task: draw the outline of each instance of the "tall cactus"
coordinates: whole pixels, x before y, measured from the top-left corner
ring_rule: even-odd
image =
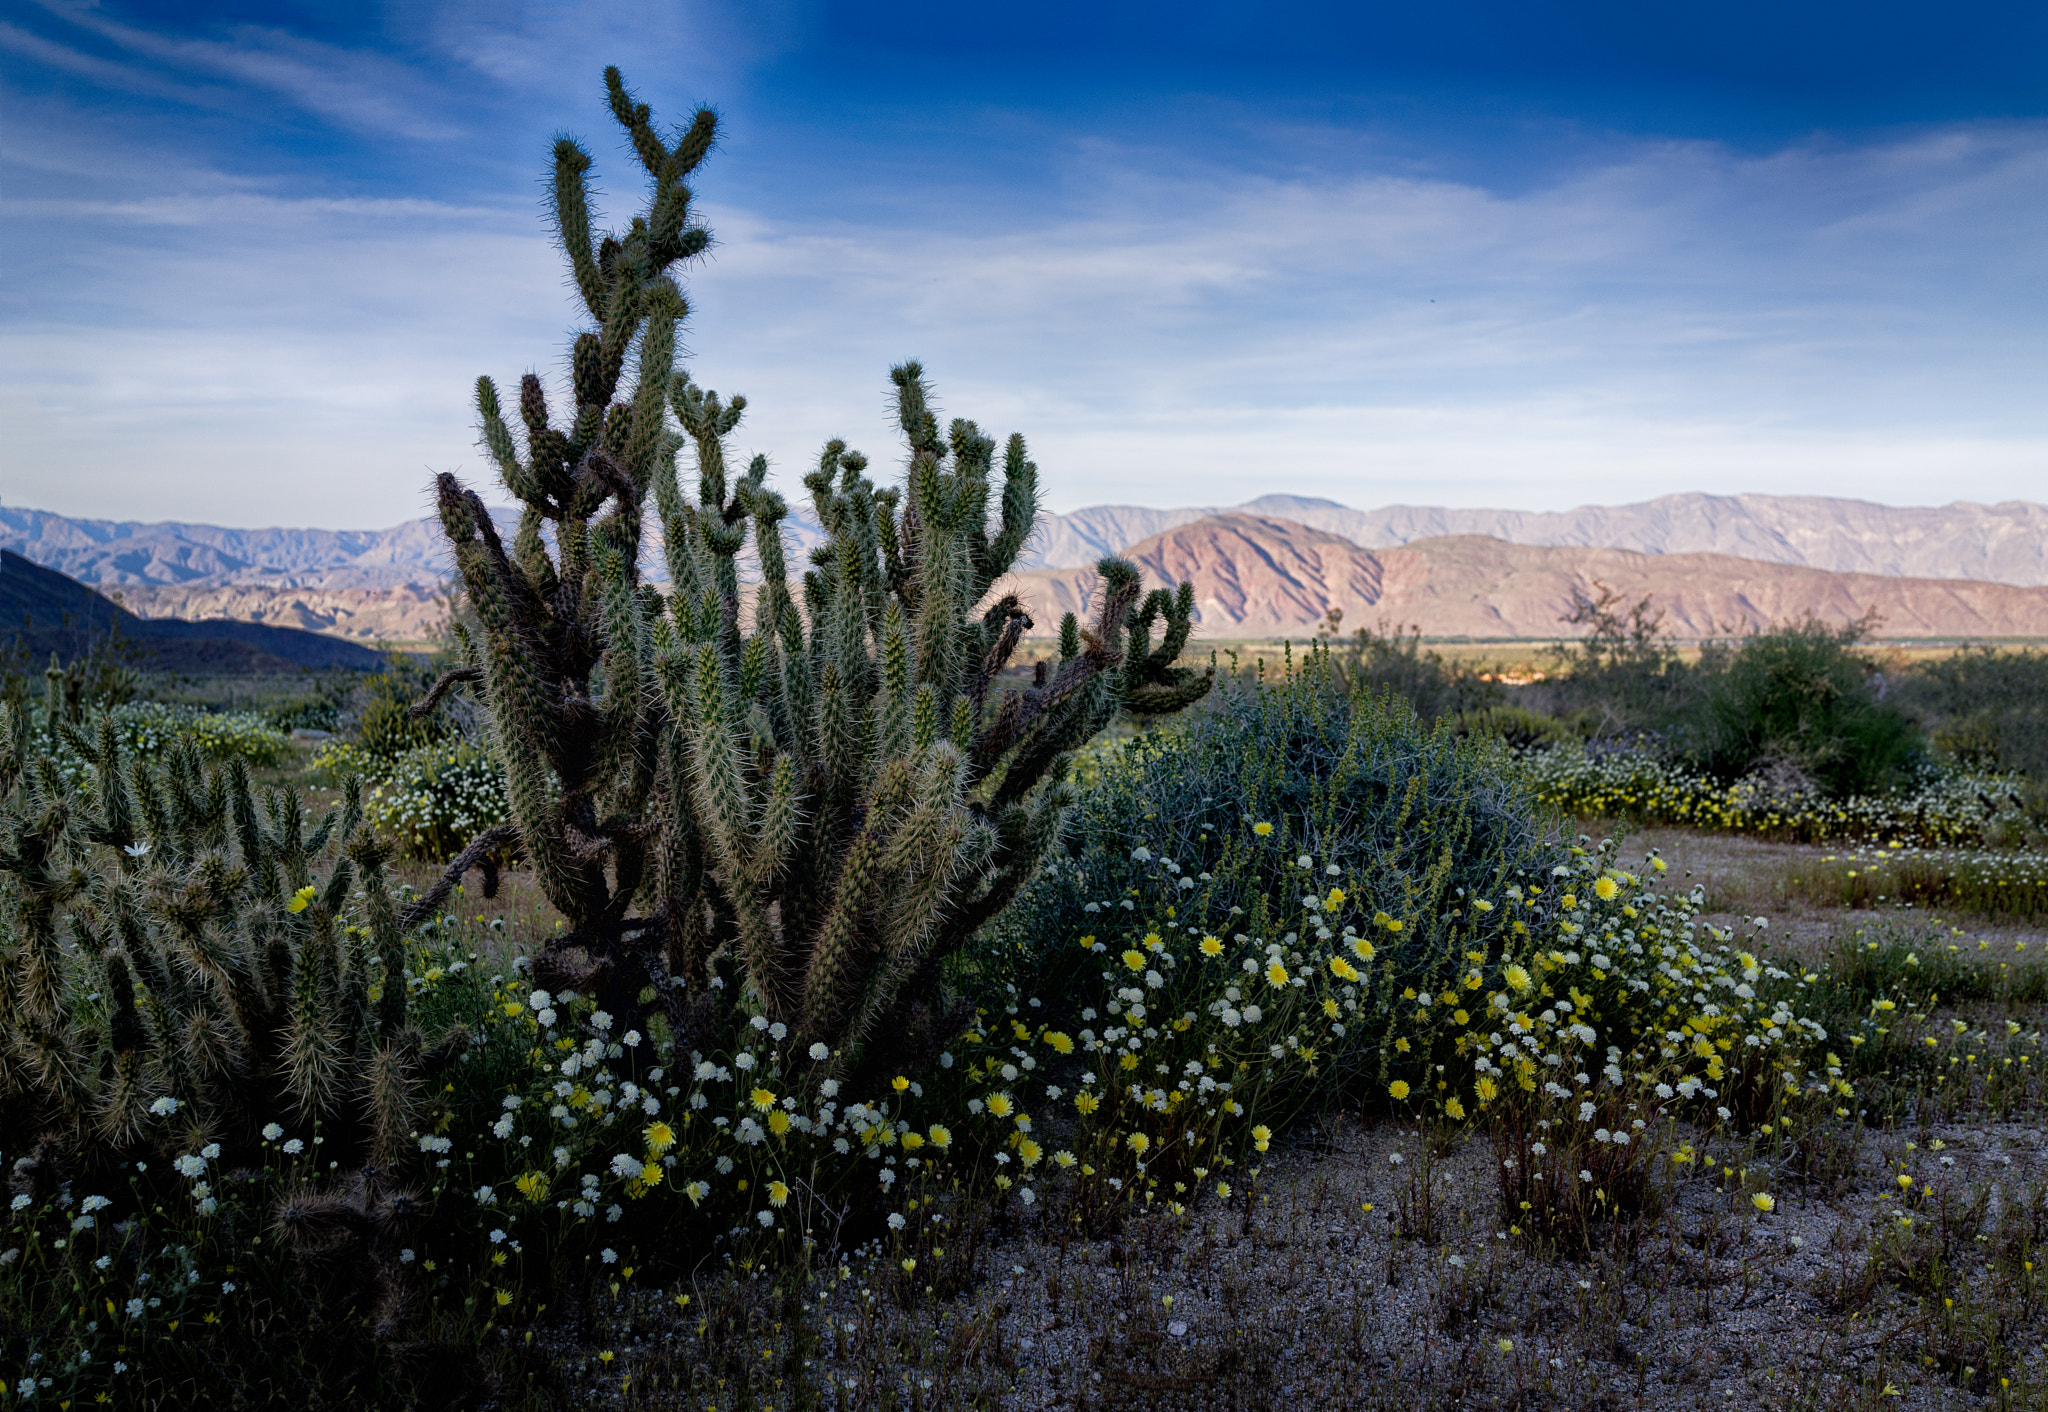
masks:
[[[941,425],[919,365],[894,368],[897,415],[910,452],[903,486],[877,488],[862,455],[833,440],[804,482],[827,538],[793,594],[780,525],[788,510],[758,455],[735,475],[727,446],[747,403],[700,388],[674,366],[675,329],[687,306],[669,268],[706,247],[684,181],[709,149],[716,120],[704,110],[670,143],[608,68],[610,104],[652,180],[649,206],[620,234],[592,241],[585,188],[589,157],[568,138],[555,145],[554,224],[594,330],[575,335],[570,354],[577,403],[565,429],[552,424],[539,377],[522,380],[523,455],[488,377],[476,386],[483,441],[522,514],[508,547],[476,494],[445,474],[438,481],[439,510],[482,630],[465,644],[466,661],[415,709],[460,681],[482,688],[514,823],[465,849],[443,886],[515,835],[568,928],[542,959],[542,973],[603,994],[612,1013],[640,1014],[650,985],[683,1030],[742,996],[800,1044],[827,1043],[840,1069],[916,1060],[956,1032],[963,1015],[940,996],[940,966],[1016,895],[1058,833],[1067,802],[1063,761],[1124,708],[1163,715],[1200,698],[1211,676],[1175,666],[1191,625],[1192,588],[1143,594],[1138,569],[1119,557],[1101,561],[1102,596],[1089,624],[1066,616],[1057,665],[1041,662],[1029,688],[1004,693],[997,683],[1031,620],[1016,595],[989,597],[1026,543],[1037,516],[1037,470],[1018,435],[1000,447],[1002,487],[990,526],[997,443],[968,420]],[[643,525],[651,492],[670,579],[666,594],[641,580]],[[694,498],[678,484],[677,454],[688,446],[698,472]],[[637,378],[628,397],[617,395],[630,351]],[[751,537],[757,586],[741,563]]]

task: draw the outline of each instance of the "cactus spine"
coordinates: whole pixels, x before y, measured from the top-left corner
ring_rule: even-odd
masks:
[[[1138,569],[1117,557],[1101,561],[1102,596],[1090,623],[1062,623],[1060,660],[1020,692],[996,689],[1030,619],[1016,596],[989,597],[1026,543],[1037,514],[1037,470],[1018,435],[1000,447],[1001,485],[990,520],[999,445],[966,419],[941,426],[922,368],[911,362],[891,372],[909,463],[902,487],[877,487],[862,455],[833,440],[804,482],[826,537],[794,595],[780,526],[788,511],[757,455],[738,474],[728,446],[747,404],[700,387],[674,366],[675,330],[687,307],[670,269],[706,247],[685,182],[710,147],[716,120],[703,110],[670,142],[608,68],[609,101],[650,178],[649,206],[618,235],[593,236],[585,191],[589,157],[568,138],[555,145],[553,221],[591,325],[570,347],[576,406],[558,428],[535,374],[521,382],[522,448],[503,417],[494,383],[477,383],[482,440],[521,511],[518,536],[506,547],[475,494],[446,474],[437,483],[442,518],[483,629],[460,676],[482,684],[520,843],[568,929],[541,960],[541,974],[602,995],[612,1013],[638,1015],[658,1002],[685,1031],[718,988],[788,1025],[792,1044],[827,1043],[846,1069],[917,1061],[964,1022],[939,985],[942,964],[1017,894],[1057,836],[1068,797],[1063,761],[1125,708],[1163,715],[1202,696],[1210,677],[1175,665],[1190,630],[1192,591],[1142,593]],[[641,581],[641,544],[650,495],[669,572],[666,594]],[[676,462],[687,444],[696,470],[696,494],[685,495]],[[751,538],[760,585],[744,590],[741,558]]]

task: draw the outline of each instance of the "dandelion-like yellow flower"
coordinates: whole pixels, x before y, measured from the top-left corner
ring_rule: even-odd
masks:
[[[1655,871],[1661,873],[1667,871],[1668,865],[1661,857],[1651,859],[1651,865]]]
[[[1146,959],[1142,952],[1135,949],[1128,949],[1122,954],[1121,959],[1128,969],[1134,972],[1144,970],[1146,963]]]
[[[1326,997],[1321,1003],[1321,1008],[1326,1018],[1336,1020],[1342,1011],[1336,999]]]
[[[1091,949],[1096,943],[1096,937],[1091,934],[1082,936],[1079,940],[1078,944],[1084,949]]]
[[[749,1095],[751,1104],[756,1110],[765,1112],[775,1106],[776,1096],[772,1091],[757,1086]]]
[[[942,1125],[933,1125],[928,1130],[928,1141],[936,1148],[943,1151],[950,1147],[952,1136],[949,1129]]]
[[[1355,982],[1361,979],[1361,973],[1347,960],[1340,956],[1332,958],[1329,964],[1331,972],[1341,980],[1348,982]]]
[[[1149,1149],[1151,1142],[1148,1136],[1142,1132],[1133,1132],[1126,1141],[1128,1146],[1133,1152],[1142,1156]]]
[[[1332,912],[1337,911],[1346,899],[1346,895],[1341,888],[1332,888],[1324,899],[1324,910]]]
[[[1147,950],[1155,952],[1163,949],[1165,943],[1158,933],[1154,932],[1146,934],[1141,943]]]
[[[915,1151],[925,1145],[925,1137],[913,1131],[902,1133],[900,1140],[903,1147],[906,1151]]]
[[[1527,991],[1531,987],[1532,981],[1529,972],[1519,964],[1510,964],[1503,970],[1503,978],[1510,988],[1519,993]]]
[[[536,1203],[544,1199],[549,1185],[548,1176],[538,1171],[529,1171],[516,1179],[514,1185],[517,1191],[528,1200]]]
[[[1072,1054],[1074,1047],[1074,1043],[1070,1036],[1062,1032],[1050,1031],[1044,1037],[1045,1041],[1057,1054],[1064,1055]]]
[[[1475,1081],[1475,1094],[1483,1102],[1490,1102],[1498,1095],[1498,1086],[1490,1076],[1482,1076]]]
[[[309,885],[298,889],[287,904],[287,911],[294,914],[301,913],[306,910],[317,893],[317,888]]]
[[[1396,1080],[1389,1087],[1389,1092],[1397,1101],[1406,1099],[1411,1091],[1409,1085],[1404,1080]]]
[[[660,1184],[664,1175],[664,1170],[658,1162],[648,1162],[643,1165],[638,1180],[643,1186],[650,1188]]]
[[[918,1263],[915,1258],[907,1258],[901,1261],[901,1267],[906,1274],[914,1272]]]
[[[1352,939],[1350,944],[1352,951],[1362,960],[1370,962],[1376,956],[1376,949],[1370,941],[1361,937]]]
[[[1270,836],[1273,831],[1272,823],[1262,821],[1254,823],[1252,827],[1254,834],[1260,837]]]
[[[512,1302],[513,1296],[509,1291],[500,1290],[495,1293],[495,1301],[499,1307],[503,1307],[508,1305]]]
[[[1386,929],[1392,932],[1397,933],[1401,932],[1404,928],[1405,923],[1399,919],[1390,919],[1386,924]]]
[[[1092,1114],[1097,1110],[1099,1103],[1093,1094],[1083,1091],[1075,1095],[1075,1105],[1080,1114],[1084,1116]]]
[[[987,1111],[993,1116],[1000,1119],[1009,1117],[1014,1110],[1014,1102],[1007,1093],[997,1093],[987,1100]]]
[[[775,1136],[781,1137],[787,1134],[792,1125],[789,1115],[780,1108],[770,1113],[766,1125]]]
[[[1453,1014],[1453,1020],[1457,1025],[1462,1026],[1469,1024],[1470,1020],[1469,1012],[1459,1007]]]
[[[904,1076],[898,1075],[891,1080],[891,1087],[895,1092],[900,1093],[907,1091],[910,1081]]]
[[[1444,1110],[1448,1116],[1454,1120],[1462,1121],[1466,1116],[1466,1112],[1460,1100],[1455,1097],[1451,1097],[1444,1103]]]
[[[1914,1183],[1913,1177],[1902,1173],[1897,1178],[1897,1184],[1902,1191],[1910,1189]]]
[[[1472,907],[1476,912],[1485,913],[1494,910],[1496,905],[1491,902],[1481,899],[1475,899],[1472,903]]]
[[[1027,1169],[1036,1165],[1042,1155],[1042,1150],[1036,1142],[1028,1138],[1024,1138],[1018,1145],[1017,1151],[1023,1166]]]
[[[648,1151],[656,1156],[662,1155],[675,1145],[676,1139],[673,1131],[665,1122],[656,1122],[645,1129],[644,1138]]]
[[[1222,954],[1224,947],[1221,941],[1217,936],[1210,935],[1205,937],[1200,941],[1199,949],[1202,955],[1213,958]]]
[[[1076,1163],[1077,1159],[1071,1151],[1062,1149],[1054,1155],[1054,1162],[1062,1168],[1072,1168]]]
[[[771,1204],[777,1207],[785,1206],[790,1194],[790,1188],[781,1180],[774,1180],[768,1186],[768,1197]]]
[[[1270,985],[1276,988],[1286,986],[1289,980],[1289,974],[1284,965],[1275,960],[1266,967],[1266,977]]]
[[[1272,1136],[1270,1128],[1263,1124],[1255,1126],[1252,1130],[1252,1135],[1255,1140],[1260,1143],[1268,1142]]]
[[[1774,1210],[1775,1202],[1774,1197],[1767,1193],[1759,1192],[1752,1197],[1752,1203],[1757,1211],[1767,1213]]]
[[[1603,901],[1611,901],[1618,894],[1619,888],[1615,879],[1610,876],[1603,875],[1595,881],[1593,890],[1598,898]]]

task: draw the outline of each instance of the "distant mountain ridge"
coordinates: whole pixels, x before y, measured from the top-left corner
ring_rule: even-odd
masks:
[[[1554,639],[1577,632],[1563,622],[1576,593],[1592,596],[1604,584],[1632,603],[1647,596],[1667,632],[1682,639],[1728,636],[1810,616],[1839,627],[1875,613],[1880,638],[2048,638],[2048,586],[2019,586],[1972,580],[1843,573],[1719,554],[1645,554],[1625,549],[1521,545],[1476,535],[1442,536],[1371,550],[1338,535],[1272,517],[1229,512],[1173,527],[1127,548],[1150,587],[1192,582],[1201,638],[1306,637],[1332,608],[1342,611],[1344,628],[1413,626],[1429,637]],[[1038,636],[1053,633],[1065,611],[1084,612],[1097,580],[1092,567],[1018,571],[997,587],[1023,597]]]
[[[1243,513],[1302,524],[1371,549],[1448,536],[1481,535],[1517,544],[1625,549],[1647,554],[1710,553],[1840,572],[2048,586],[2048,505],[2022,501],[1899,507],[1841,498],[1684,493],[1631,504],[1543,512],[1397,505],[1362,511],[1328,500],[1274,493],[1235,507],[1099,506],[1043,517],[1020,569],[1080,567],[1170,529],[1221,513]],[[238,529],[196,524],[77,519],[20,507],[0,506],[0,546],[89,584],[106,586],[183,585],[205,588],[259,584],[279,589],[374,590],[436,585],[447,578],[448,562],[438,522],[430,516],[382,530]],[[783,523],[794,556],[822,541],[820,529],[800,504]],[[514,527],[510,511],[496,514],[508,532]]]
[[[1094,507],[1045,519],[1024,569],[1082,566],[1175,527],[1218,514],[1241,513],[1298,523],[1370,548],[1391,547],[1444,536],[1479,535],[1516,544],[1624,549],[1647,554],[1709,553],[1840,572],[1946,579],[1970,579],[2027,586],[2048,585],[2048,505],[2023,501],[1900,508],[1847,498],[1694,493],[1666,495],[1647,502],[1543,512],[1394,505],[1364,512],[1327,500],[1274,493],[1235,507]]]
[[[190,621],[174,618],[143,619],[63,574],[31,562],[10,551],[0,550],[0,649],[26,654],[32,666],[52,652],[67,660],[81,655],[93,641],[116,637],[129,645],[144,664],[161,669],[182,671],[280,672],[341,667],[367,670],[381,665],[382,655],[363,646],[313,632],[236,620]]]

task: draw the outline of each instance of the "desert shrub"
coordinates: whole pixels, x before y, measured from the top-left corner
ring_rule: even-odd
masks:
[[[1505,704],[1504,688],[1475,671],[1445,660],[1439,652],[1422,650],[1419,629],[1402,630],[1382,623],[1377,629],[1360,628],[1347,638],[1335,638],[1330,645],[1330,671],[1350,689],[1391,694],[1405,701],[1426,725],[1448,716],[1462,716]],[[1333,609],[1325,629],[1333,635],[1341,614]]]
[[[1745,778],[1768,766],[1778,766],[1810,781],[1824,798],[1885,793],[1911,779],[1922,752],[1920,733],[1908,714],[1878,695],[1875,666],[1852,649],[1868,630],[1865,623],[1838,629],[1811,620],[1750,636],[1714,664],[1697,720],[1681,748],[1699,768],[1725,782]]]
[[[256,766],[273,766],[283,763],[290,755],[289,738],[260,712],[209,712],[199,708],[143,701],[114,708],[111,714],[123,751],[140,759],[159,759],[180,742],[189,743],[206,759],[216,761],[239,759]]]
[[[1947,848],[2002,843],[2022,831],[2026,817],[2018,777],[1945,770],[1928,775],[1915,787],[1890,793],[1830,799],[1805,782],[1769,772],[1727,784],[1648,750],[1569,742],[1520,754],[1515,771],[1538,803],[1572,817],[1614,819],[1744,833],[1775,840],[1809,842],[1836,839],[1914,842]]]
[[[1202,713],[1116,746],[1099,757],[1099,775],[1077,804],[1066,842],[1008,912],[984,936],[984,952],[1014,959],[1016,984],[1068,1013],[1063,996],[1069,977],[1088,969],[1071,951],[1074,936],[1106,930],[1139,905],[1133,893],[1171,859],[1174,884],[1208,915],[1237,917],[1229,931],[1262,932],[1277,915],[1339,873],[1357,904],[1404,920],[1413,950],[1433,948],[1445,928],[1476,929],[1477,943],[1498,952],[1504,918],[1480,926],[1468,911],[1453,920],[1461,898],[1537,875],[1563,851],[1538,820],[1528,792],[1503,772],[1503,756],[1488,741],[1426,728],[1403,698],[1360,688],[1335,654],[1317,647],[1294,669],[1272,677],[1259,670],[1226,678]],[[1326,875],[1302,875],[1294,859],[1314,854]],[[1243,831],[1247,820],[1258,820],[1266,831],[1254,838]]]
[[[336,731],[358,750],[377,759],[394,759],[420,747],[434,745],[461,733],[448,713],[415,716],[411,709],[439,675],[436,665],[393,657],[384,670],[367,676],[349,690],[336,711]]]
[[[1453,726],[1459,734],[1494,738],[1517,751],[1555,745],[1582,739],[1581,721],[1569,721],[1518,705],[1505,703],[1459,712]]]
[[[326,743],[316,752],[311,767],[312,777],[329,785],[354,777],[367,787],[363,805],[365,817],[381,838],[406,857],[445,862],[472,840],[508,818],[502,774],[484,747],[461,739],[411,747],[391,756],[379,756],[343,740]],[[502,861],[514,855],[510,844],[498,854]]]
[[[2019,790],[2035,828],[2048,827],[2048,652],[1967,648],[1949,657],[1920,663],[1898,674],[1894,682],[1897,702],[1923,724],[1935,749],[1966,768],[1989,772],[2021,772],[2026,778]]]

